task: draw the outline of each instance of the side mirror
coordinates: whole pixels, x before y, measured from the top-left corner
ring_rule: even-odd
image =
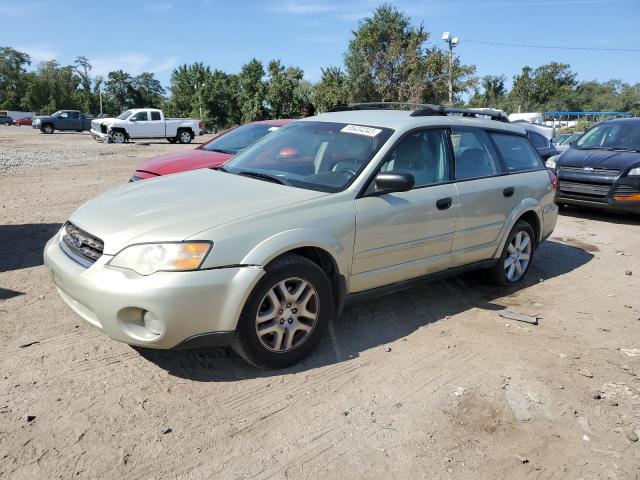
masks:
[[[569,143],[569,145],[571,148],[575,148],[576,144],[577,144],[577,140],[575,141],[573,141]]]
[[[374,185],[377,191],[385,193],[400,192],[408,191],[412,189],[415,183],[415,180],[412,174],[404,172],[382,172],[377,174],[374,180]]]
[[[134,118],[130,118],[129,121],[134,122],[138,121]]]

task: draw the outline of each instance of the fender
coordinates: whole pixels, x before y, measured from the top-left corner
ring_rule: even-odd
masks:
[[[538,229],[536,237],[536,243],[540,243],[542,239],[541,237],[543,226],[543,221],[541,205],[537,200],[530,198],[525,198],[518,203],[513,209],[507,218],[503,227],[498,237],[499,239],[498,246],[494,254],[494,258],[500,258],[509,233],[519,218],[530,210],[536,215],[538,222]]]
[[[240,264],[264,266],[280,255],[288,251],[303,247],[317,247],[327,252],[333,259],[340,274],[348,278],[351,266],[352,256],[352,249],[346,248],[339,240],[329,233],[320,229],[306,228],[301,228],[281,232],[266,239],[261,242],[248,252],[242,260]]]

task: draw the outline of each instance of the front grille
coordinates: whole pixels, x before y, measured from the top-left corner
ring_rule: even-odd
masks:
[[[88,267],[96,261],[102,256],[104,247],[103,241],[96,237],[79,228],[70,222],[65,224],[61,242],[61,246],[67,255],[81,264]]]
[[[106,134],[107,132],[107,128],[106,124],[102,123],[100,126],[100,129],[101,133]]]
[[[620,170],[600,168],[588,168],[572,166],[560,166],[558,169],[558,175],[559,183],[558,187],[560,197],[569,198],[606,203],[606,198],[611,188],[616,181],[620,174]]]

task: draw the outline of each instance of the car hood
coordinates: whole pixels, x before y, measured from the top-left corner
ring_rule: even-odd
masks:
[[[48,115],[41,115],[33,117],[33,121],[40,120],[49,119],[53,119],[53,117]]]
[[[131,183],[113,189],[87,202],[71,215],[70,221],[87,232],[101,239],[104,243],[104,253],[112,256],[128,244],[165,241],[182,241],[204,230],[264,212],[272,212],[276,209],[327,195],[327,193],[291,187],[269,182],[207,169],[201,169],[195,171]]]
[[[93,124],[93,122],[95,122],[99,124],[106,123],[111,123],[118,120],[117,118],[113,118],[107,117],[109,118],[97,118],[91,119]]]
[[[623,170],[637,165],[640,161],[640,153],[636,152],[597,150],[582,150],[573,148],[569,148],[558,158],[557,165],[561,165],[582,167],[601,168]]]
[[[176,173],[195,169],[216,167],[222,165],[234,155],[217,152],[212,152],[201,149],[196,149],[191,151],[171,153],[154,157],[144,162],[138,166],[136,170],[161,175]]]

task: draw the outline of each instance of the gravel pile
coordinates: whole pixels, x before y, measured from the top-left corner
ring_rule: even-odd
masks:
[[[0,172],[8,172],[19,168],[32,167],[40,167],[68,161],[85,160],[96,160],[104,156],[113,155],[115,151],[103,151],[76,149],[78,148],[68,149],[63,148],[54,150],[30,149],[26,149],[4,150],[0,151]]]

